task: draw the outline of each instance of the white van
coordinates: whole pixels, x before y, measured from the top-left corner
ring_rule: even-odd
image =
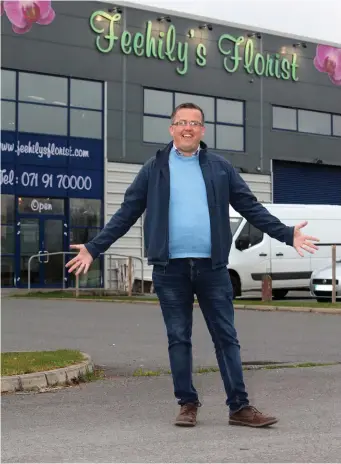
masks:
[[[331,264],[331,246],[322,246],[313,254],[304,251],[304,257],[299,256],[294,248],[269,237],[253,226],[230,206],[230,213],[231,231],[233,236],[228,267],[233,285],[235,296],[240,296],[242,292],[261,290],[262,282],[262,277],[265,273],[271,275],[272,279],[273,293],[273,298],[284,298],[289,290],[309,290],[310,274],[315,270]],[[301,230],[305,233],[319,238],[321,244],[328,244],[341,243],[341,206],[325,205],[314,205],[264,204],[265,208],[272,214],[281,220],[286,225],[293,226],[307,219],[308,225]],[[341,246],[337,246],[337,259],[341,259]]]

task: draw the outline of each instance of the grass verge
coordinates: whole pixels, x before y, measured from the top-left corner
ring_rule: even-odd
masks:
[[[158,299],[154,296],[142,296],[137,295],[132,297],[119,295],[111,295],[101,294],[100,290],[97,294],[80,292],[80,294],[76,299],[74,291],[62,291],[40,292],[36,292],[20,293],[11,295],[12,298],[26,298],[49,299],[61,298],[77,300],[87,299],[101,301],[112,301],[114,300],[131,303],[146,302],[158,302]],[[274,300],[269,302],[265,302],[258,300],[234,300],[234,305],[251,306],[265,306],[286,307],[333,308],[337,308],[341,309],[341,301],[334,304],[332,303],[321,303],[313,300],[301,301],[290,300],[284,301],[280,301]]]
[[[84,357],[80,351],[76,350],[71,350],[63,349],[65,350],[47,351],[23,352],[7,352],[1,353],[1,376],[19,375],[66,367],[84,361]]]
[[[306,362],[304,363],[285,364],[277,363],[279,364],[253,365],[243,365],[243,370],[268,370],[290,368],[307,368],[328,366],[332,366],[340,364],[339,362],[322,363]],[[151,377],[171,374],[170,370],[163,370],[161,369],[153,371],[154,370],[144,370],[140,368],[135,370],[133,374],[134,377]],[[194,369],[193,374],[203,374],[215,372],[219,372],[219,368],[216,366],[212,366],[208,367],[201,367]]]

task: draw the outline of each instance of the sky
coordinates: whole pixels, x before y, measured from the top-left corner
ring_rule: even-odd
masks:
[[[317,43],[324,43],[341,47],[341,0],[118,0],[114,2],[109,2],[119,5],[133,6],[143,8],[151,7],[151,9],[172,13],[181,12],[187,16],[202,17],[214,23],[247,26],[257,29],[261,32],[272,31],[282,34],[296,37]]]

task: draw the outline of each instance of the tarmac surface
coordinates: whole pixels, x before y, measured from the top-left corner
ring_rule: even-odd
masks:
[[[97,302],[82,302],[30,299],[17,299],[7,298],[2,300],[2,351],[55,349],[62,348],[76,348],[88,353],[96,364],[112,369],[118,373],[131,373],[140,368],[156,370],[169,367],[167,342],[163,319],[158,305]],[[235,314],[236,325],[241,346],[242,358],[244,362],[270,361],[277,362],[326,362],[341,361],[341,319],[340,315],[262,312],[247,310],[237,310]],[[193,346],[194,366],[217,366],[213,345],[200,309],[194,309]]]
[[[228,426],[228,412],[224,404],[224,394],[220,377],[218,373],[196,375],[194,380],[200,394],[203,405],[199,412],[199,421],[195,428],[177,428],[173,423],[178,407],[170,394],[172,387],[170,375],[151,378],[116,378],[44,394],[10,395],[2,397],[2,462],[48,463],[53,462],[187,462],[262,462],[285,463],[302,462],[307,463],[340,462],[341,426],[341,366],[312,368],[246,371],[245,377],[251,399],[257,407],[277,416],[280,420],[275,426],[265,429]]]
[[[109,378],[74,387],[42,393],[26,393],[2,395],[2,462],[242,462],[341,462],[341,366],[245,371],[245,380],[251,403],[258,408],[278,417],[279,423],[268,429],[255,429],[229,426],[225,395],[219,373],[197,374],[193,378],[202,403],[197,427],[189,429],[174,427],[173,422],[178,411],[170,376],[136,377],[130,376],[137,368],[149,369],[168,368],[167,342],[160,310],[156,305],[123,304],[21,299],[2,299],[2,351],[77,348],[89,353],[96,364],[104,366]],[[235,316],[244,362],[326,362],[341,361],[341,316],[304,313],[281,313],[238,310]],[[193,344],[196,366],[216,366],[214,350],[200,310],[195,308]]]

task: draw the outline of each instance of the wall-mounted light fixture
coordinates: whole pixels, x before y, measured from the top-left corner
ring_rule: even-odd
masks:
[[[316,158],[312,161],[315,162],[317,164],[323,164],[323,161],[321,159],[317,158]]]
[[[260,33],[252,32],[253,33],[249,33],[248,32],[247,37],[252,38],[258,37],[256,38],[261,39],[261,37],[262,37]]]
[[[195,37],[195,31],[194,29],[190,29],[187,33],[187,35],[186,33],[187,37],[191,39]]]
[[[298,43],[294,43],[293,46],[294,47],[296,48],[301,47],[305,49],[307,48],[307,44],[304,42],[300,42]]]
[[[122,9],[118,7],[115,7],[108,9],[108,12],[111,13],[115,13],[122,14]]]
[[[199,25],[199,29],[209,29],[207,30],[212,31],[213,28],[211,24],[201,24],[203,25]]]
[[[171,18],[168,16],[160,16],[162,17],[158,17],[157,20],[157,21],[162,22],[166,22],[170,23],[171,22]]]

